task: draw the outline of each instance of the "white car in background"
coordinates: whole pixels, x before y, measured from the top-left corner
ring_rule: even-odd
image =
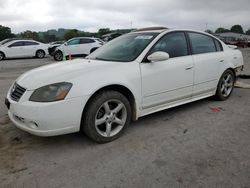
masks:
[[[7,40],[1,45],[0,46],[0,60],[6,59],[9,58],[16,58],[31,57],[44,58],[48,53],[48,45],[34,40],[14,39],[15,40],[10,39],[10,41],[7,41]]]
[[[13,83],[9,91],[5,102],[8,108],[8,114],[12,122],[21,129],[35,135],[44,136],[50,136],[82,131],[93,140],[99,143],[109,142],[117,138],[121,135],[132,120],[136,120],[140,117],[162,110],[208,97],[214,96],[219,100],[226,100],[232,93],[235,81],[237,76],[243,68],[243,57],[239,50],[230,48],[217,38],[207,33],[190,30],[186,30],[151,28],[128,33],[109,42],[91,54],[85,59],[77,59],[69,63],[61,63],[40,67],[23,74]]]
[[[76,37],[78,38],[73,38],[69,40],[63,44],[57,47],[56,48],[54,51],[54,59],[57,61],[62,61],[64,56],[66,57],[69,56],[85,56],[91,53],[97,49],[97,48],[101,47],[104,43],[101,39],[97,38],[89,37]]]

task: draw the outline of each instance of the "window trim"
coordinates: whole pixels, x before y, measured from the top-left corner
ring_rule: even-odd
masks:
[[[179,58],[189,56],[193,54],[191,54],[191,50],[190,48],[188,39],[186,33],[186,31],[181,31],[181,30],[179,31],[171,31],[165,34],[159,38],[149,50],[144,57],[141,62],[142,63],[149,63],[149,61],[147,59],[148,56],[150,55],[151,51],[157,44],[162,38],[169,34],[178,33],[183,33],[186,41],[187,49],[187,55],[183,56],[168,58],[170,59]]]
[[[215,45],[216,49],[216,52],[223,52],[224,51],[223,46],[219,40],[215,38],[213,38],[214,40]],[[218,50],[217,47],[216,43],[217,41],[221,49],[221,51]]]

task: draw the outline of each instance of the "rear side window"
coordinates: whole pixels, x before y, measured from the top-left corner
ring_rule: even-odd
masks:
[[[192,50],[193,54],[200,54],[205,53],[216,52],[216,49],[214,41],[212,37],[203,34],[197,33],[188,33],[191,43]]]
[[[84,39],[80,39],[80,43],[83,44],[90,43],[94,43],[95,41],[91,39],[83,38]]]
[[[19,42],[15,42],[8,46],[11,47],[15,47],[24,46],[24,42],[20,41]]]
[[[221,44],[218,40],[214,39],[215,44],[217,52],[218,51],[223,51],[222,45]]]
[[[34,42],[30,41],[26,41],[24,42],[25,46],[34,45],[39,45],[39,43]]]
[[[170,58],[179,57],[188,55],[187,41],[186,40],[184,32],[173,32],[175,33],[171,33],[167,34],[161,38],[151,50],[151,53],[159,51],[163,51],[169,54]]]

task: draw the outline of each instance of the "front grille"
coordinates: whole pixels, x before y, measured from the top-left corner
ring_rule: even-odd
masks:
[[[22,87],[16,83],[14,83],[13,87],[11,89],[10,95],[11,99],[18,102],[19,100],[22,96],[26,90],[26,89]]]

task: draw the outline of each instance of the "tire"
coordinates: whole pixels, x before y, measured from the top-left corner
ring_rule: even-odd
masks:
[[[131,120],[131,109],[130,104],[128,100],[125,96],[118,92],[114,91],[104,91],[94,96],[88,104],[85,113],[83,114],[82,123],[81,127],[84,132],[89,138],[98,143],[105,143],[110,142],[120,137],[129,124]]]
[[[45,52],[42,50],[38,50],[36,53],[36,57],[41,59],[42,58],[46,57],[45,56]]]
[[[218,84],[217,89],[215,96],[216,99],[222,101],[228,99],[233,91],[235,80],[235,75],[233,71],[229,69],[222,74],[222,75],[220,79]]]
[[[62,61],[63,59],[63,53],[59,50],[58,50],[54,52],[54,60],[58,61]]]
[[[0,61],[4,59],[5,57],[4,53],[0,52]]]

